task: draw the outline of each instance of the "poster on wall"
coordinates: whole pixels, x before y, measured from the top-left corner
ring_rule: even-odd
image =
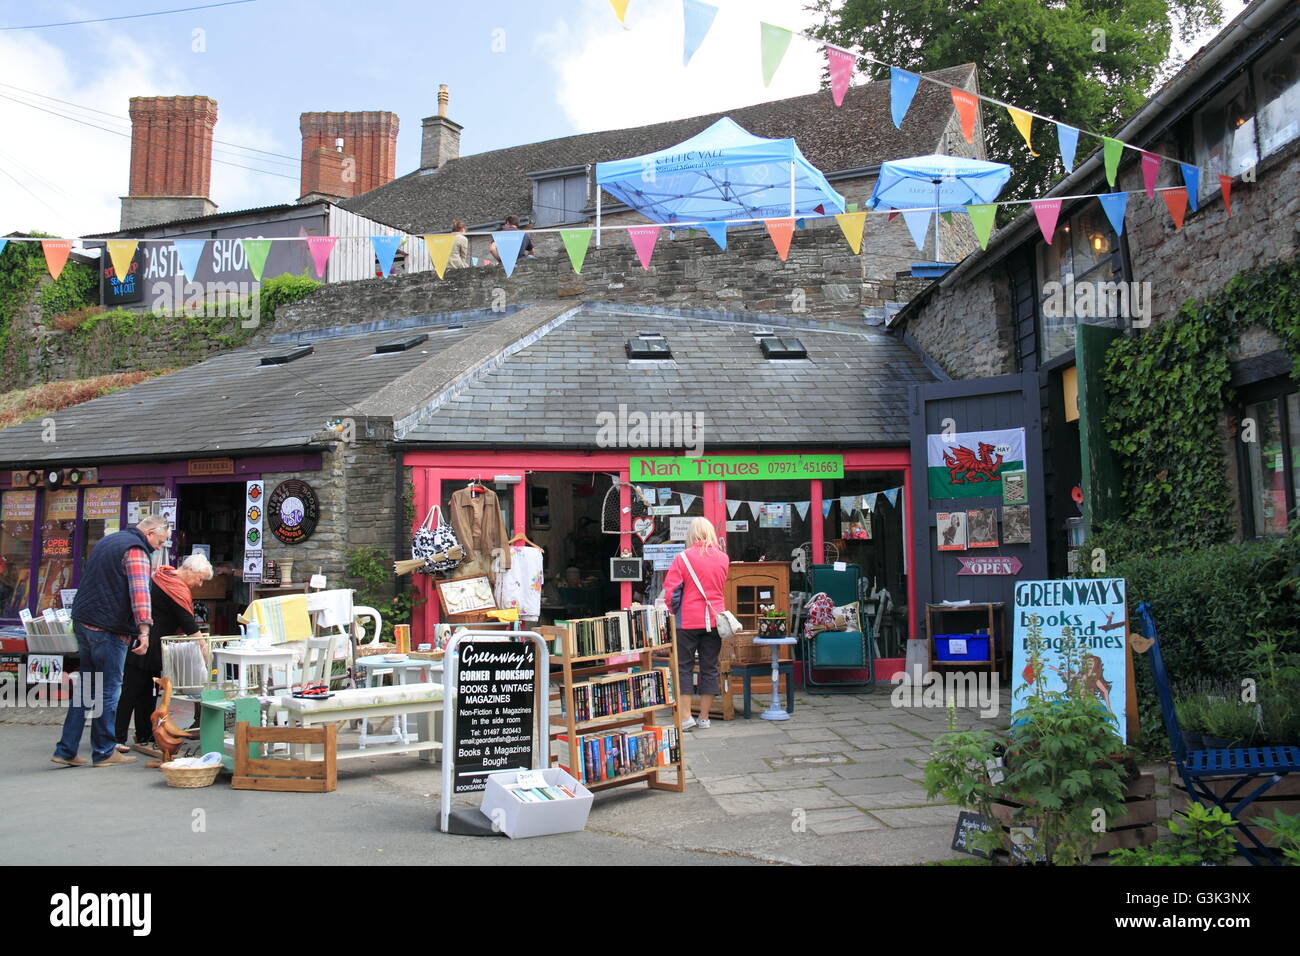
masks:
[[[27,660],[27,684],[61,684],[64,672],[62,655],[49,655],[29,654]]]
[[[35,510],[36,492],[31,490],[4,491],[3,497],[2,518],[3,522],[20,521],[33,521],[35,517]]]
[[[1002,489],[1003,503],[1007,505],[1024,504],[1028,502],[1028,494],[1026,472],[1022,470],[1004,470],[1002,477]]]
[[[177,525],[178,503],[178,499],[172,498],[163,498],[156,500],[153,504],[153,515],[165,518],[168,522],[170,527],[174,531]]]
[[[972,509],[967,512],[967,548],[983,548],[998,547],[998,535],[997,510],[992,508],[986,509]]]
[[[116,520],[120,518],[121,510],[122,487],[94,487],[83,490],[83,519],[88,520]]]
[[[1031,544],[1030,517],[1030,506],[1026,505],[1006,506],[1003,510],[1003,544]]]
[[[1041,689],[1056,691],[1068,689],[1077,694],[1093,697],[1104,706],[1116,732],[1127,741],[1126,586],[1124,578],[1052,580],[1017,582],[1014,593],[1014,619],[1012,715],[1023,706],[1025,695]],[[1030,669],[1031,629],[1037,629],[1042,661],[1041,688],[1032,686],[1035,677]],[[1072,665],[1062,657],[1062,646],[1072,637],[1077,643],[1077,662]]]
[[[791,505],[787,503],[761,503],[759,509],[758,524],[759,528],[791,529]]]
[[[144,507],[148,506],[148,502],[131,501],[127,503],[127,524],[132,527],[138,524],[142,520]]]
[[[1023,428],[974,432],[927,435],[927,480],[931,499],[995,496],[1003,495],[1003,474],[1009,471],[1023,472],[1025,465],[1025,433]]]
[[[660,543],[658,544],[644,544],[643,549],[643,555],[644,559],[651,562],[654,570],[663,571],[668,569],[676,555],[682,552],[685,548],[684,543]]]
[[[749,520],[728,520],[726,523],[726,533],[747,533],[749,530]]]
[[[937,548],[941,551],[957,551],[966,549],[967,533],[965,512],[941,512],[936,514]]]
[[[244,554],[243,580],[247,583],[257,583],[261,581],[262,573],[262,562],[264,507],[264,483],[259,480],[246,482],[246,492],[244,506],[245,525],[243,542]]]
[[[678,516],[669,518],[670,525],[669,534],[670,539],[676,541],[685,541],[690,524],[695,519],[690,516]]]
[[[319,501],[313,488],[306,482],[299,479],[289,479],[277,485],[266,503],[265,511],[271,531],[277,539],[286,544],[295,545],[307,540],[313,534],[320,516]]]
[[[45,521],[72,521],[76,519],[78,493],[76,489],[46,492],[45,507]]]

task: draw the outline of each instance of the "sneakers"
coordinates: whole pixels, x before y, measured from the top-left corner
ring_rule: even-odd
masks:
[[[696,723],[696,726],[700,729],[709,729],[711,726],[711,722],[709,718],[705,716],[701,716]]]
[[[697,720],[693,717],[689,717],[681,723],[681,730],[686,731],[693,730],[697,725]]]
[[[87,763],[85,759],[75,755],[71,758],[63,758],[55,756],[50,759],[52,763],[73,767],[83,766]]]
[[[132,763],[136,762],[137,758],[133,756],[124,755],[115,751],[109,757],[94,763],[93,766],[98,767],[113,766]]]

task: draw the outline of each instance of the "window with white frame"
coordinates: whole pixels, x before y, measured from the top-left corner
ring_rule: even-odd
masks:
[[[1199,197],[1204,199],[1219,192],[1219,175],[1238,176],[1255,166],[1259,160],[1255,137],[1255,109],[1248,76],[1243,75],[1231,84],[1194,118],[1195,162],[1200,168]]]

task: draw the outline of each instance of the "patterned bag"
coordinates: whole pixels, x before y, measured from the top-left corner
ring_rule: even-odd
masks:
[[[447,571],[457,568],[464,558],[464,551],[451,527],[443,518],[440,508],[434,505],[412,538],[412,557],[425,560],[423,568],[418,569],[420,573],[430,574]]]

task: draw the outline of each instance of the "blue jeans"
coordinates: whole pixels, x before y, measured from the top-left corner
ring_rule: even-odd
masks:
[[[115,746],[115,716],[122,683],[124,665],[128,646],[119,636],[85,628],[74,621],[74,630],[80,657],[80,673],[83,684],[92,674],[99,675],[95,680],[102,689],[101,713],[92,719],[91,728],[92,762],[99,762],[112,756]],[[53,755],[63,759],[70,759],[76,756],[80,746],[86,715],[86,698],[78,691],[66,716],[61,738]]]

